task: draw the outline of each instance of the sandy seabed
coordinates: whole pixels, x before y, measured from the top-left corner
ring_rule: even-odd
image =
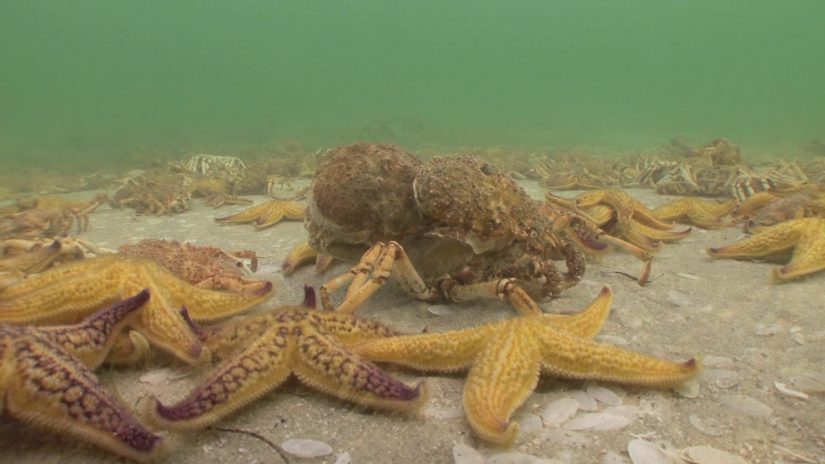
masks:
[[[735,228],[713,231],[696,230],[683,241],[665,246],[655,257],[651,281],[645,288],[615,271],[638,274],[641,264],[630,255],[616,251],[589,265],[584,280],[559,298],[542,304],[546,312],[571,312],[582,310],[606,283],[616,292],[612,311],[599,340],[654,355],[680,361],[700,354],[706,361],[698,397],[689,398],[673,393],[599,384],[621,395],[623,405],[636,406],[629,426],[613,431],[576,430],[541,423],[542,411],[556,399],[575,395],[596,384],[546,378],[513,417],[522,424],[522,431],[511,450],[490,447],[473,436],[461,412],[463,376],[427,376],[407,371],[392,371],[408,383],[425,377],[430,387],[430,401],[419,415],[411,418],[361,409],[291,381],[216,425],[222,428],[250,430],[277,444],[294,437],[320,440],[332,446],[333,454],[315,459],[290,458],[291,462],[351,463],[453,463],[453,447],[466,443],[490,459],[495,462],[526,463],[537,461],[569,463],[630,462],[626,450],[629,442],[640,437],[669,449],[706,445],[736,454],[750,463],[825,463],[825,395],[820,393],[803,400],[780,393],[774,382],[781,382],[792,388],[791,377],[802,374],[825,376],[825,274],[785,284],[773,284],[770,277],[774,264],[709,259],[704,249],[735,241],[742,233]],[[348,268],[342,263],[320,277],[308,266],[285,279],[279,266],[291,248],[306,238],[302,222],[285,222],[260,232],[249,225],[219,226],[212,219],[239,211],[243,207],[206,208],[197,200],[186,214],[160,217],[136,216],[133,211],[101,208],[91,216],[90,229],[81,237],[110,248],[149,237],[179,240],[231,250],[250,249],[259,253],[258,277],[275,282],[276,295],[256,311],[301,301],[304,283],[316,285]],[[406,332],[441,331],[467,327],[512,316],[514,311],[500,300],[449,305],[449,314],[437,315],[390,283],[365,303],[359,314]],[[58,464],[124,461],[102,450],[7,420],[0,421],[0,462]],[[131,405],[138,405],[152,394],[168,404],[183,397],[203,374],[162,356],[134,369],[99,369],[103,383]],[[260,439],[232,432],[208,430],[173,436],[174,446],[162,463],[281,463],[283,459]],[[628,191],[649,206],[657,206],[673,198],[634,188]],[[530,194],[540,199],[544,192],[534,182],[521,182]]]

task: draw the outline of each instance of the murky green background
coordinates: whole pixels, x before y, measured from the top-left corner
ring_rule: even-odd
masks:
[[[696,143],[724,135],[748,150],[792,151],[813,138],[825,138],[825,1],[806,1],[448,1],[331,0],[319,1],[7,1],[0,2],[0,157],[39,163],[70,155],[114,160],[133,152],[170,154],[199,152],[233,154],[263,150],[293,138],[309,145],[329,145],[358,140],[389,140],[415,147],[423,144],[612,147],[619,148],[657,146],[678,135]]]

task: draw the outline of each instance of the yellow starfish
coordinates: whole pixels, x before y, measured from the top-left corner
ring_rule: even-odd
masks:
[[[669,362],[622,349],[596,343],[591,340],[600,330],[609,312],[612,296],[610,289],[605,287],[595,301],[584,312],[571,316],[549,315],[528,315],[464,330],[394,337],[367,342],[352,349],[356,354],[377,362],[390,362],[425,371],[450,372],[469,370],[463,396],[464,408],[471,428],[483,439],[501,445],[510,445],[518,433],[518,423],[509,423],[512,413],[523,404],[536,387],[541,372],[568,378],[601,380],[648,387],[668,387],[678,385],[694,377],[698,371],[698,364],[694,359],[681,363]]]
[[[756,235],[720,248],[709,248],[707,253],[716,258],[749,258],[772,257],[792,251],[791,259],[787,264],[774,270],[773,275],[777,281],[785,281],[825,270],[825,218],[802,218],[786,221],[774,226],[759,229]]]
[[[713,202],[692,197],[685,197],[660,206],[653,210],[653,214],[658,218],[665,221],[685,221],[706,229],[714,229],[724,226],[721,220],[721,218],[731,213],[738,203],[737,199],[732,199],[721,203],[717,202]]]
[[[102,306],[122,299],[144,288],[149,288],[154,296],[131,325],[157,346],[190,363],[195,363],[208,358],[208,354],[179,311],[185,305],[195,321],[209,321],[235,314],[262,301],[270,296],[272,289],[271,283],[257,293],[234,293],[214,291],[196,287],[182,280],[158,264],[149,260],[107,256],[64,265],[30,277],[0,291],[0,323],[21,324],[47,324],[76,322]]]
[[[137,311],[149,298],[149,291],[142,291],[138,295],[99,311],[75,325],[67,326],[39,327],[0,325],[0,352],[3,358],[0,373],[0,410],[22,421],[54,430],[97,445],[127,458],[142,461],[155,458],[163,446],[163,439],[142,425],[120,401],[104,389],[91,371],[101,363],[114,342],[116,336],[128,322],[138,315]]]
[[[573,200],[569,200],[550,194],[546,194],[546,199],[550,202],[568,209],[588,220],[611,236],[624,240],[648,252],[655,251],[659,246],[659,242],[668,242],[682,239],[690,233],[690,229],[679,231],[673,231],[674,223],[665,222],[658,218],[643,204],[622,190],[616,189],[605,189],[584,193],[578,196]]]
[[[157,401],[150,414],[161,427],[178,430],[205,427],[221,419],[279,386],[292,374],[309,386],[342,399],[365,406],[410,413],[417,410],[426,399],[426,389],[424,383],[411,387],[390,376],[375,365],[352,354],[348,347],[370,340],[394,335],[393,330],[355,316],[336,312],[310,310],[305,307],[286,307],[279,311],[230,322],[216,327],[201,329],[204,343],[219,356],[228,356],[206,379],[182,400],[175,405],[166,406]]]
[[[308,241],[304,241],[292,249],[282,264],[282,271],[285,276],[291,275],[298,268],[309,262],[315,262],[315,271],[320,274],[324,273],[335,260],[331,256],[319,253],[310,246]]]
[[[303,220],[305,205],[299,202],[288,200],[274,199],[253,206],[233,215],[215,219],[215,221],[221,224],[241,224],[255,222],[255,229],[263,229],[271,226],[281,221],[282,219]]]

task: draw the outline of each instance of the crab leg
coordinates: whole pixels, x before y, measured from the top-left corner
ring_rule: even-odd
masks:
[[[500,299],[508,301],[521,315],[531,315],[542,314],[543,312],[539,305],[518,285],[516,279],[511,278],[466,285],[455,285],[449,288],[447,292],[448,298],[452,301],[463,301],[475,299]]]

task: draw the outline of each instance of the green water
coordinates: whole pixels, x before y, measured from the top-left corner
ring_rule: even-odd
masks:
[[[698,143],[724,135],[748,150],[792,151],[810,140],[825,137],[825,1],[805,1],[430,1],[143,1],[79,0],[71,1],[0,1],[0,157],[45,163],[67,155],[114,160],[132,153],[180,154],[198,152],[233,154],[263,150],[290,140],[321,146],[360,140],[389,140],[409,146],[438,145],[584,146],[625,148],[657,146],[676,136]]]

